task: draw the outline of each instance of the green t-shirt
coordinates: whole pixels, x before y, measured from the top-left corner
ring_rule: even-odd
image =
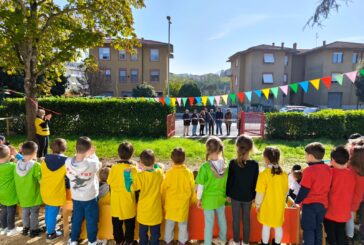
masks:
[[[39,163],[35,162],[33,166],[26,175],[20,176],[17,172],[15,168],[14,173],[14,177],[16,190],[18,197],[19,203],[22,208],[37,206],[41,205],[42,201],[40,193],[40,186],[39,182],[41,178],[41,168]]]
[[[16,164],[12,162],[8,162],[6,163],[0,164],[0,203],[1,205],[10,206],[18,204],[18,200],[15,188],[14,177],[14,172],[16,165]]]
[[[226,200],[226,186],[228,174],[228,169],[225,170],[224,176],[220,178],[216,177],[212,170],[209,162],[205,162],[201,167],[196,178],[196,184],[203,185],[202,204],[203,209],[210,210],[216,209],[224,205]]]

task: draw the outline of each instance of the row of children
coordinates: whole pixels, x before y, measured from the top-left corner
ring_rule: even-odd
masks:
[[[220,139],[211,136],[206,143],[206,162],[200,168],[195,181],[192,173],[185,165],[185,154],[182,148],[173,149],[171,156],[173,167],[164,175],[163,170],[156,163],[153,151],[145,149],[140,156],[141,172],[131,159],[134,152],[133,146],[127,142],[122,143],[118,150],[120,161],[112,166],[109,171],[103,168],[101,173],[108,175],[107,180],[109,187],[99,189],[97,173],[101,167],[90,139],[86,137],[78,138],[75,157],[67,158],[61,154],[65,151],[65,140],[56,139],[51,146],[53,154],[47,155],[40,165],[34,161],[36,149],[35,142],[25,142],[22,147],[23,159],[16,164],[8,162],[10,153],[8,147],[0,146],[0,174],[8,177],[0,179],[0,192],[0,203],[5,206],[5,210],[10,210],[18,203],[23,209],[23,234],[27,234],[29,227],[31,236],[37,235],[39,206],[43,201],[46,205],[46,217],[47,237],[49,241],[60,235],[55,229],[55,223],[59,208],[65,201],[65,174],[69,178],[74,208],[72,219],[71,244],[77,244],[83,219],[86,219],[88,239],[90,244],[96,244],[98,215],[97,199],[101,193],[110,191],[113,231],[116,244],[131,244],[134,240],[135,221],[139,222],[139,244],[158,244],[161,222],[165,219],[165,231],[164,240],[168,245],[173,241],[174,223],[178,223],[179,230],[178,241],[184,245],[188,239],[187,224],[189,207],[195,200],[195,182],[197,191],[197,206],[204,209],[205,229],[204,236],[205,244],[222,244],[226,242],[227,228],[225,214],[225,205],[226,199],[231,203],[233,215],[233,244],[240,244],[240,217],[242,212],[243,230],[243,244],[249,244],[250,230],[250,211],[253,200],[258,213],[258,221],[263,224],[262,235],[262,243],[268,245],[271,227],[275,230],[274,244],[280,244],[283,234],[284,211],[289,187],[288,179],[294,179],[290,185],[290,193],[294,195],[296,203],[302,203],[302,226],[305,244],[321,244],[323,219],[329,244],[344,244],[345,236],[345,223],[349,221],[363,199],[364,157],[364,140],[358,139],[348,144],[348,151],[343,147],[336,147],[331,154],[332,169],[322,161],[326,150],[321,143],[311,143],[305,147],[306,157],[309,166],[304,170],[302,180],[299,181],[301,175],[296,166],[289,178],[279,165],[280,151],[274,147],[266,147],[263,153],[266,169],[260,173],[258,163],[250,159],[249,155],[254,147],[251,137],[239,136],[236,141],[237,157],[227,166],[224,159],[224,146]],[[13,227],[14,212],[8,211],[4,217],[11,217],[4,221],[2,217],[2,227],[10,232]],[[219,239],[212,239],[215,212],[219,222]],[[137,204],[136,192],[140,190]],[[9,196],[13,196],[13,201],[9,203]],[[40,180],[40,189],[36,186]],[[147,238],[149,229],[151,237]],[[26,178],[34,180],[27,182]]]

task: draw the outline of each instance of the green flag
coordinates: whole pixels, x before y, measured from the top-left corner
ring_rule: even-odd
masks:
[[[235,93],[231,93],[229,96],[233,105],[234,104],[236,103],[236,94]]]
[[[274,87],[270,89],[276,99],[278,96],[278,87]]]
[[[288,86],[291,88],[296,94],[298,90],[298,83],[293,83]]]
[[[186,106],[187,98],[185,96],[183,99],[182,97],[183,105],[184,106]]]
[[[364,76],[364,69],[360,70],[361,77],[362,76]]]
[[[338,74],[340,75],[335,76],[336,81],[341,85],[343,84],[344,75],[342,74]]]

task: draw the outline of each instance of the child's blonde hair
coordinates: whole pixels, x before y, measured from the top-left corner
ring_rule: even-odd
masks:
[[[269,147],[266,147],[263,153],[263,156],[267,159],[269,160],[270,164],[272,164],[272,166],[271,173],[274,175],[279,175],[283,172],[281,167],[279,165],[280,155],[280,151],[277,147],[271,146],[267,146]]]
[[[205,144],[206,146],[206,160],[210,159],[209,158],[209,155],[213,153],[223,153],[224,149],[224,147],[223,143],[220,138],[213,136],[212,136],[208,138]]]

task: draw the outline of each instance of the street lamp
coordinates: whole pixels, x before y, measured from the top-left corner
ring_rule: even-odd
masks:
[[[170,25],[172,24],[171,19],[171,17],[169,16],[166,17],[168,21],[168,62],[167,75],[168,91],[168,97],[170,97],[170,82],[169,78],[170,70],[169,72],[170,68]]]

